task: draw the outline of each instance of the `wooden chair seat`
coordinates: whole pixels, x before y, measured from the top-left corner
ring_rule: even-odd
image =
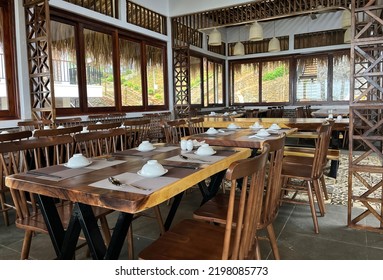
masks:
[[[315,153],[315,148],[313,147],[308,147],[290,146],[286,146],[284,151],[284,155],[289,156],[309,157],[313,158]],[[338,149],[328,149],[326,154],[326,158],[329,160],[339,160],[340,158],[340,150]]]
[[[222,254],[225,231],[224,227],[217,226],[199,221],[188,219],[180,222],[162,236],[161,237],[160,242],[155,242],[147,248],[140,252],[139,257],[140,259],[151,260],[173,260],[177,259],[182,260],[218,260],[222,258]],[[231,256],[231,252],[229,252],[229,256]]]

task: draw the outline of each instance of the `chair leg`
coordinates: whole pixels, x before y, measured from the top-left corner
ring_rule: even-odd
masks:
[[[327,190],[324,176],[323,174],[320,179],[321,180],[321,184],[325,199],[327,200],[329,199]]]
[[[155,215],[159,225],[160,229],[161,235],[165,233],[165,230],[163,221],[159,206],[155,206],[157,207],[154,207]]]
[[[28,259],[31,245],[33,233],[33,231],[27,230],[25,232],[22,248],[21,253],[21,258],[19,259],[23,260]]]
[[[134,256],[134,244],[133,237],[132,224],[131,224],[128,230],[128,233],[126,239],[127,239],[128,255],[128,259],[129,259],[133,260]]]
[[[307,186],[309,202],[310,207],[313,221],[314,227],[314,229],[315,233],[319,233],[319,228],[318,223],[315,206],[314,203],[313,190],[312,192],[311,182],[308,182]]]
[[[1,208],[0,212],[4,213],[3,214],[3,217],[5,225],[8,226],[9,226],[9,219],[8,212],[9,208],[5,205],[5,197],[4,193],[0,191],[0,202]]]
[[[104,235],[104,239],[106,244],[109,244],[111,239],[111,235],[109,226],[107,221],[106,216],[102,216],[99,218],[102,231]]]
[[[275,261],[276,260],[280,260],[280,256],[276,238],[273,226],[274,225],[270,224],[266,227],[267,231],[269,240],[273,253]]]
[[[321,216],[324,216],[325,214],[325,206],[323,198],[322,189],[320,186],[320,180],[313,180],[312,184],[313,184],[314,191],[316,195],[317,201]]]

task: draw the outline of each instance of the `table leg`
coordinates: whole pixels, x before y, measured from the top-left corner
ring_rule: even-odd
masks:
[[[179,205],[182,199],[184,192],[182,192],[178,194],[173,198],[173,202],[169,211],[168,215],[164,224],[164,227],[166,231],[169,230],[170,227],[175,215]]]

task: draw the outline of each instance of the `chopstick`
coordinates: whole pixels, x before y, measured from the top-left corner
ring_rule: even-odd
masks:
[[[197,166],[193,166],[179,165],[163,164],[163,166],[170,167],[178,168],[191,169],[199,169],[199,167]]]

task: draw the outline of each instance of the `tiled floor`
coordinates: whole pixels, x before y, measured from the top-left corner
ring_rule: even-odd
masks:
[[[283,205],[275,222],[275,228],[278,239],[279,248],[282,259],[297,260],[360,260],[383,259],[383,235],[366,231],[350,229],[346,226],[347,220],[347,207],[337,205],[327,205],[327,212],[325,216],[319,218],[320,234],[314,234],[310,212],[308,206]],[[0,217],[0,259],[4,260],[19,259],[24,233],[13,225],[6,227]],[[133,225],[135,254],[159,236],[159,232],[155,219],[142,217],[136,220]],[[54,253],[48,236],[39,234],[33,238],[30,259],[54,259]],[[199,191],[195,189],[184,197],[174,222],[186,217],[190,217],[193,210],[198,207],[201,197]],[[262,254],[264,259],[274,259],[266,242],[262,246]],[[86,259],[85,249],[77,254],[76,259]],[[124,246],[120,259],[127,259],[127,251]],[[169,207],[165,203],[162,208],[164,215]],[[111,225],[115,216],[111,215]]]

